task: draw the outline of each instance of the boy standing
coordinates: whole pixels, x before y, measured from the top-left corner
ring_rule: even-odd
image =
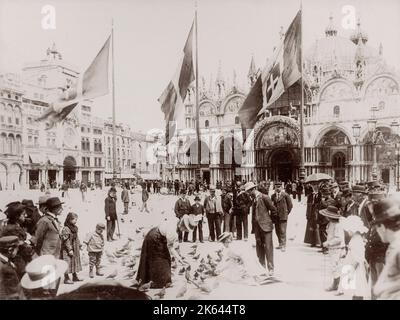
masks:
[[[89,258],[89,274],[90,278],[94,278],[93,269],[96,266],[96,276],[104,276],[100,271],[100,267],[101,259],[103,253],[104,247],[104,240],[103,233],[105,229],[105,225],[102,223],[97,223],[95,232],[89,234],[87,238],[83,243],[87,245],[87,249]]]
[[[198,228],[199,234],[199,239],[202,244],[203,242],[203,233],[202,228],[204,213],[204,207],[200,202],[200,197],[196,196],[194,200],[195,200],[195,202],[192,206],[192,213],[195,217],[195,221],[199,221],[196,227],[194,227],[193,232],[193,240],[194,244],[196,242],[196,238],[197,230]]]

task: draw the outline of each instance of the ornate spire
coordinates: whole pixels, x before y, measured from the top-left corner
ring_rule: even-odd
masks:
[[[237,88],[237,75],[235,69],[233,69],[233,80],[232,78],[233,82],[233,87]]]
[[[222,65],[221,60],[219,60],[219,64],[217,76],[216,80],[216,84],[218,92],[218,96],[220,99],[224,95],[225,89],[225,82],[222,76]]]
[[[333,21],[333,17],[331,12],[329,19],[329,23],[325,30],[326,37],[332,37],[337,35],[337,30],[334,25]]]
[[[254,55],[253,53],[252,56],[251,61],[248,74],[248,78],[250,86],[253,86],[254,82],[255,83],[257,76],[257,69],[255,64]]]
[[[366,32],[364,32],[361,28],[361,24],[360,19],[359,17],[357,24],[357,28],[355,32],[351,35],[350,39],[353,43],[357,45],[358,43],[359,38],[361,38],[362,42],[365,44],[368,40],[368,36]]]
[[[54,61],[57,57],[60,61],[62,58],[60,51],[59,53],[58,50],[56,48],[55,42],[53,42],[51,49],[49,47],[46,52],[47,56],[48,57],[52,58]]]
[[[366,64],[365,58],[364,51],[365,46],[361,35],[359,35],[356,52],[355,55],[355,63],[356,67],[355,74],[355,80],[354,82],[357,89],[360,89],[364,81],[365,72]]]

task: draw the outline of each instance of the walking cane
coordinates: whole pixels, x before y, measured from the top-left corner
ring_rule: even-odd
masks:
[[[118,236],[120,239],[121,237],[121,236],[119,224],[119,220],[118,215],[116,220],[117,222]]]

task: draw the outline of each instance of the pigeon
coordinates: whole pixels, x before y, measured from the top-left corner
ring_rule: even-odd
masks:
[[[185,282],[184,284],[179,290],[176,296],[176,298],[179,298],[184,296],[187,291],[187,283]]]
[[[146,283],[139,287],[139,290],[142,291],[146,291],[150,289],[153,283],[153,281],[148,281],[150,282]]]
[[[114,258],[114,255],[109,252],[106,250],[105,253],[107,258]]]
[[[179,273],[180,275],[185,273],[185,269],[183,266],[183,268],[179,270]]]
[[[199,273],[196,271],[194,274],[194,278],[196,281],[199,276]]]
[[[203,283],[206,278],[205,276],[201,275],[200,274],[200,278]]]
[[[211,287],[204,283],[200,285],[200,289],[202,292],[209,293],[212,291]]]
[[[161,299],[165,296],[166,292],[166,288],[164,286],[159,292],[154,295],[157,296]]]
[[[193,255],[193,259],[198,260],[200,257],[200,252],[198,255],[194,256]]]
[[[112,273],[107,276],[106,279],[115,279],[118,274],[118,270],[116,268]]]
[[[190,266],[186,269],[185,274],[186,281],[187,279],[189,282],[190,278]]]
[[[197,244],[195,244],[190,247],[190,248],[195,249],[193,248],[197,248]]]
[[[200,261],[201,264],[204,264],[205,263],[205,259],[203,257]]]
[[[135,231],[137,234],[141,232],[141,230],[140,229],[136,229]]]

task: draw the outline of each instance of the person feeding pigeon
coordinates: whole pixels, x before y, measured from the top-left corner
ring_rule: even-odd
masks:
[[[177,226],[177,222],[173,220],[162,222],[160,225],[149,230],[144,239],[143,242],[137,275],[136,279],[142,283],[147,283],[152,281],[152,288],[163,288],[169,283],[171,283],[171,256],[175,257],[175,261],[185,265],[185,263],[179,253],[175,250],[174,246],[177,240],[177,234],[176,230]]]

